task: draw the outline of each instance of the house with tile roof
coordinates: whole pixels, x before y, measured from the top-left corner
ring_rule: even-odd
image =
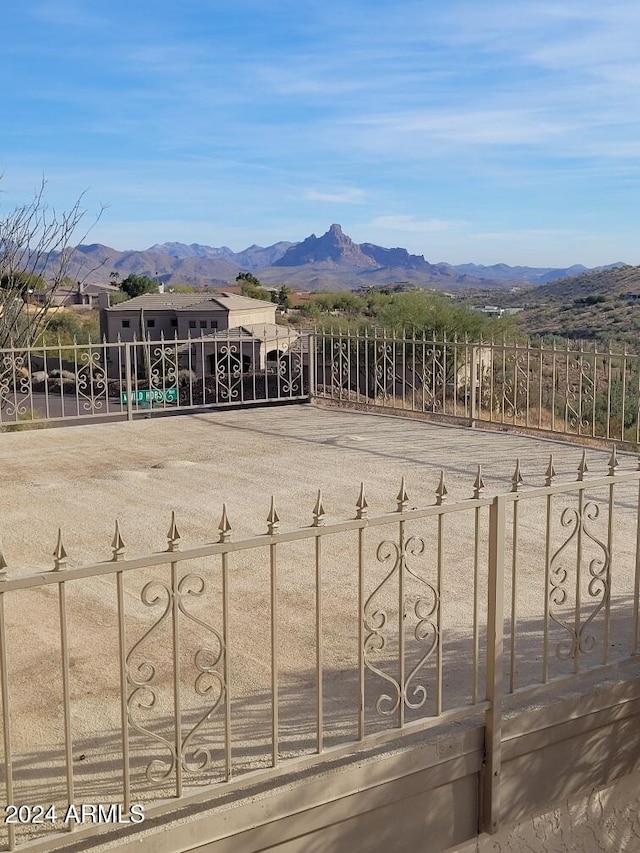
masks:
[[[224,292],[213,294],[148,293],[101,310],[101,336],[109,342],[139,340],[182,339],[201,337],[216,332],[248,325],[265,324],[275,324],[277,306],[273,303]]]
[[[147,341],[181,341],[179,351],[184,362],[195,372],[207,375],[215,374],[224,363],[221,353],[224,347],[228,362],[230,345],[234,362],[242,366],[242,372],[266,369],[268,361],[275,360],[288,349],[297,334],[275,323],[277,306],[273,303],[226,292],[211,294],[150,293],[110,306],[103,304],[100,313],[101,337],[109,343],[128,343]]]

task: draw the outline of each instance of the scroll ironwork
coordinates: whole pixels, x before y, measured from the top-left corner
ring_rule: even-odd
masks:
[[[388,539],[381,542],[376,551],[376,558],[382,565],[391,563],[391,567],[366,600],[363,611],[364,623],[364,634],[363,647],[365,668],[387,683],[389,692],[384,692],[376,699],[375,708],[380,716],[389,716],[398,710],[401,702],[408,708],[415,710],[423,707],[428,697],[426,685],[416,683],[419,674],[436,649],[440,640],[438,621],[440,598],[438,589],[422,577],[408,562],[408,558],[421,556],[427,549],[423,538],[411,537],[402,545]],[[411,611],[416,621],[413,627],[413,637],[420,644],[424,644],[420,658],[401,683],[381,667],[379,656],[387,646],[389,626],[389,612],[385,607],[376,605],[376,601],[394,582],[401,572],[406,580],[412,579],[419,585],[420,593],[416,595],[407,613],[409,598],[405,593],[403,604],[403,623]]]
[[[597,640],[592,628],[597,615],[608,605],[610,593],[610,553],[608,548],[593,532],[589,523],[597,519],[600,512],[598,504],[588,500],[580,510],[570,507],[564,508],[559,521],[563,529],[568,532],[564,540],[551,557],[548,594],[550,618],[568,635],[557,643],[555,653],[560,660],[573,660],[584,654],[591,654],[597,646]],[[596,603],[589,608],[587,616],[577,624],[569,624],[566,618],[562,618],[560,610],[569,600],[570,574],[563,561],[570,543],[577,538],[579,533],[600,550],[602,554],[588,561],[588,577],[587,590],[589,598]]]
[[[148,607],[162,606],[162,611],[153,623],[131,648],[126,658],[126,677],[130,690],[127,698],[128,722],[133,729],[145,738],[155,742],[169,754],[151,760],[146,766],[145,775],[150,784],[160,784],[168,779],[174,771],[179,760],[184,771],[193,773],[205,771],[213,762],[213,750],[193,743],[198,733],[213,716],[224,699],[226,688],[223,671],[225,647],[221,634],[212,626],[190,611],[185,603],[191,598],[201,596],[205,591],[205,581],[200,575],[188,574],[181,579],[174,592],[169,584],[156,580],[149,581],[141,590],[141,601]],[[197,649],[192,659],[197,673],[193,685],[195,695],[207,699],[206,708],[184,737],[180,738],[180,755],[177,754],[176,745],[160,734],[145,726],[136,716],[136,710],[154,708],[158,699],[157,670],[152,660],[145,655],[140,663],[134,664],[135,658],[147,641],[155,635],[176,609],[184,617],[211,634],[212,642]]]

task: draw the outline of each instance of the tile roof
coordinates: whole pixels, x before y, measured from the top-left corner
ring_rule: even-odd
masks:
[[[153,309],[174,308],[202,301],[202,296],[197,294],[160,293],[146,294],[124,301],[112,306],[106,310],[113,311],[136,309]]]
[[[153,293],[145,294],[117,304],[106,310],[114,311],[131,310],[160,310],[164,309],[183,310],[204,309],[247,310],[260,307],[275,307],[273,303],[234,294],[222,292],[208,296],[201,293],[192,293],[188,294],[178,293]]]

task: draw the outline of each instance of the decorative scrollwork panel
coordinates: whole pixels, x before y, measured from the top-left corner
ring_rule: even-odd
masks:
[[[174,774],[178,760],[183,771],[189,773],[200,773],[210,768],[214,762],[214,750],[200,740],[207,722],[211,721],[225,697],[224,660],[226,652],[222,636],[218,630],[194,613],[188,606],[190,600],[197,599],[205,593],[205,581],[200,575],[188,574],[181,579],[175,589],[163,581],[155,580],[148,582],[142,589],[140,599],[145,606],[160,610],[153,623],[133,645],[126,657],[126,677],[129,690],[127,698],[128,725],[145,740],[161,748],[163,754],[150,760],[145,769],[145,777],[153,786],[164,783]],[[180,618],[184,625],[198,626],[210,639],[197,647],[192,657],[194,678],[191,686],[196,703],[195,721],[183,735],[183,719],[173,721],[180,738],[169,739],[151,728],[151,724],[141,718],[140,712],[148,711],[160,703],[161,683],[158,673],[158,662],[151,658],[152,649],[163,648],[159,640],[162,626],[168,619]],[[184,690],[184,680],[177,689]],[[178,753],[176,743],[181,744]]]
[[[592,428],[592,415],[596,390],[595,361],[594,357],[588,354],[581,354],[574,358],[568,358],[566,372],[566,417],[568,428],[579,433]]]
[[[594,630],[596,617],[605,608],[609,606],[610,592],[610,553],[607,546],[592,530],[591,522],[595,522],[600,514],[599,505],[593,501],[587,501],[580,508],[564,507],[560,517],[560,525],[564,533],[564,539],[554,552],[550,561],[549,586],[547,592],[550,618],[560,629],[565,636],[556,643],[555,652],[557,659],[579,661],[580,656],[591,654],[597,648],[597,637]]]
[[[81,352],[79,361],[81,366],[77,373],[76,382],[79,403],[79,407],[85,412],[98,413],[106,404],[108,392],[108,384],[106,370],[100,359],[100,353],[97,349]]]
[[[502,408],[505,417],[512,419],[525,419],[528,396],[528,383],[529,377],[525,352],[507,352],[505,359],[504,369],[501,376]]]
[[[446,380],[446,372],[444,347],[433,345],[425,348],[421,362],[417,359],[416,370],[418,383],[422,391],[422,411],[438,412],[443,410],[443,396]]]
[[[375,710],[379,716],[388,717],[398,711],[401,703],[408,709],[417,710],[423,708],[429,695],[426,685],[419,680],[427,663],[437,649],[440,639],[438,620],[440,603],[439,591],[410,564],[411,560],[424,554],[426,547],[424,539],[412,536],[402,545],[390,540],[381,541],[376,550],[376,559],[387,568],[386,573],[365,601],[363,611],[363,656],[366,669],[387,685],[376,699]],[[389,674],[384,656],[391,641],[400,651],[399,630],[407,632],[419,651],[414,656],[415,662],[401,682],[397,674]],[[404,594],[402,604],[402,629],[398,624],[398,615],[391,603],[398,585],[402,574]]]
[[[149,385],[150,389],[162,392],[168,389],[177,387],[178,368],[175,347],[170,344],[159,344],[155,343],[149,347]]]
[[[278,360],[278,372],[280,379],[280,394],[289,396],[300,395],[303,393],[303,366],[302,353],[290,351],[280,356]]]
[[[375,396],[385,400],[389,399],[394,394],[395,368],[393,354],[393,348],[390,343],[382,342],[374,345],[374,366],[375,388]]]
[[[12,352],[4,355],[0,361],[0,405],[3,415],[3,419],[12,418],[18,418],[25,415],[31,410],[32,392],[32,383],[31,376],[25,364],[25,355]]]
[[[224,343],[217,348],[215,356],[215,371],[217,398],[222,401],[231,402],[240,398],[242,382],[242,364],[239,345],[231,343]]]
[[[346,340],[333,340],[331,347],[331,362],[330,366],[331,384],[332,388],[337,392],[341,398],[346,391],[346,397],[348,393],[350,374],[350,370],[348,350],[348,344]]]

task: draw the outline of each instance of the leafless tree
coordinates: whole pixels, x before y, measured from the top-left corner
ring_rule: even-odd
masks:
[[[80,244],[102,215],[104,208],[100,209],[87,228],[83,192],[69,210],[59,213],[45,202],[46,182],[43,178],[30,202],[16,207],[0,218],[0,347],[10,346],[23,347],[33,344],[46,327],[57,290],[64,283],[75,248],[71,243]],[[95,270],[86,272],[84,280]]]

